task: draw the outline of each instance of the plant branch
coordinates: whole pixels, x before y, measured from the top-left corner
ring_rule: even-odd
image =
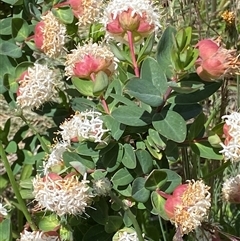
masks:
[[[28,211],[25,203],[21,196],[20,192],[19,191],[19,187],[15,179],[10,165],[3,147],[2,141],[0,141],[0,155],[1,157],[5,168],[11,184],[13,189],[14,193],[15,194],[19,204],[21,206],[21,210],[23,213],[32,230],[37,230],[37,228],[33,221],[32,222],[30,214]]]
[[[137,234],[138,238],[139,241],[144,241],[142,234],[141,228],[140,227],[134,215],[128,206],[124,205],[124,204],[112,191],[110,195],[111,197],[111,199],[119,205],[126,213],[130,219]]]

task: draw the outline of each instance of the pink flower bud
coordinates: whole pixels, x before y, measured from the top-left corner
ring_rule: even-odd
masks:
[[[68,54],[65,68],[67,76],[75,76],[84,79],[91,79],[91,74],[96,74],[101,71],[105,72],[109,76],[111,76],[115,70],[116,64],[114,60],[114,56],[108,47],[101,44],[93,43],[89,43],[82,46],[78,45],[76,49],[72,50],[72,53]]]
[[[202,59],[206,59],[212,56],[216,53],[219,48],[218,44],[213,41],[210,39],[205,39],[200,41],[199,41],[196,46],[197,49],[198,47],[199,53],[199,57]]]
[[[45,25],[43,21],[41,21],[37,23],[35,27],[34,41],[37,48],[41,50],[43,45],[44,38],[43,33],[44,25]]]
[[[56,173],[51,173],[47,174],[47,175],[43,177],[43,180],[44,182],[48,180],[49,179],[53,181],[59,180],[63,180],[61,179],[63,178]]]
[[[134,43],[141,41],[140,40],[147,36],[155,30],[159,24],[158,21],[158,16],[155,12],[155,10],[150,1],[146,0],[133,0],[129,1],[121,0],[112,0],[108,5],[105,10],[103,19],[103,23],[109,35],[118,40],[124,42],[128,42],[128,38],[127,33],[129,30],[132,34]]]
[[[147,17],[145,12],[141,14],[134,12],[134,14],[132,9],[128,9],[127,11],[124,11],[118,14],[116,18],[109,22],[106,26],[107,31],[111,34],[119,36],[126,40],[127,40],[127,31],[129,31],[133,33],[135,42],[139,41],[139,40],[148,35],[155,29],[155,25],[154,24],[147,21]]]
[[[198,41],[200,42],[196,45],[196,49],[197,47],[199,51],[199,57],[195,63],[195,65],[197,73],[200,77],[202,79],[206,81],[213,81],[218,79],[222,77],[222,76],[231,75],[235,73],[239,70],[240,63],[238,60],[238,56],[236,56],[236,51],[234,50],[228,50],[218,45],[218,43],[213,41],[209,39],[205,39],[205,40]]]
[[[83,59],[75,63],[73,70],[75,76],[85,79],[90,79],[91,74],[93,73],[97,73],[100,71],[106,71],[108,68],[112,63],[111,61],[107,61],[107,59],[101,58],[97,58],[93,56],[89,55],[85,55]],[[108,74],[110,73],[105,73]]]
[[[165,210],[168,217],[170,219],[174,218],[175,212],[176,205],[177,206],[182,205],[182,196],[185,191],[186,190],[188,186],[187,184],[182,184],[184,185],[179,185],[174,191],[172,195],[169,195],[169,196],[166,201],[165,206]]]
[[[67,3],[71,6],[73,13],[76,18],[79,18],[77,17],[83,14],[83,9],[84,11],[83,7],[82,0],[68,0]]]
[[[232,137],[229,133],[229,129],[230,127],[225,123],[223,127],[223,132],[225,136],[225,139],[224,144],[227,145],[228,145],[228,144],[232,138]]]

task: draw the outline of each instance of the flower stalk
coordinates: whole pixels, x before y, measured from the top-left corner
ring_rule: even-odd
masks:
[[[23,213],[32,230],[37,230],[37,227],[32,220],[30,214],[27,209],[27,207],[25,203],[20,194],[18,185],[15,179],[10,165],[3,147],[2,141],[0,141],[0,155],[1,157],[5,168],[11,184],[19,204],[21,206],[21,210]]]
[[[128,40],[131,56],[132,62],[134,70],[136,77],[140,77],[139,67],[138,67],[135,54],[134,47],[132,32],[131,31],[127,31]]]

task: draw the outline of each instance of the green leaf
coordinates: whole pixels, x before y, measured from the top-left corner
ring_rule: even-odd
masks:
[[[170,140],[168,141],[167,142],[166,147],[164,151],[165,154],[168,160],[174,162],[178,160],[179,156],[179,150],[178,145],[174,142]]]
[[[92,101],[88,99],[84,98],[74,97],[75,98],[71,99],[71,107],[72,107],[74,111],[81,111],[79,112],[86,111],[88,109],[96,109],[96,104]]]
[[[24,164],[23,167],[20,178],[21,182],[23,180],[29,179],[31,177],[33,170],[33,165],[28,164]]]
[[[122,217],[118,216],[108,216],[108,218],[104,228],[105,228],[105,230],[107,233],[111,233],[115,232],[122,226],[123,222]]]
[[[206,119],[204,114],[202,112],[195,120],[191,125],[188,132],[188,140],[192,141],[193,140],[197,137],[198,137],[200,133],[204,133],[205,128],[204,126]]]
[[[85,80],[77,78],[78,77],[74,77],[73,76],[72,81],[73,84],[80,93],[86,96],[92,96],[92,97],[94,96],[93,91],[93,82],[90,80]]]
[[[218,160],[223,160],[223,155],[218,152],[222,149],[215,148],[214,149],[208,141],[202,141],[199,143],[195,143],[190,145],[191,148],[193,152],[200,156],[200,157],[209,159]]]
[[[11,5],[21,5],[23,1],[24,0],[2,0],[2,1],[7,3]]]
[[[168,84],[175,92],[185,94],[192,93],[204,87],[204,83],[195,81],[181,81],[179,82],[168,82]]]
[[[166,146],[166,145],[165,141],[161,138],[159,133],[155,130],[153,129],[149,129],[148,132],[149,132],[149,136],[154,143],[157,147],[158,148],[164,150]]]
[[[71,165],[71,162],[79,162],[85,167],[90,170],[94,169],[95,167],[95,165],[93,161],[86,157],[83,157],[74,152],[65,151],[62,156],[63,156],[64,164],[67,166]]]
[[[108,204],[107,204],[105,199],[101,199],[93,205],[88,211],[88,213],[94,221],[98,223],[98,224],[105,225],[108,219]]]
[[[34,194],[33,196],[32,190],[26,189],[21,189],[20,192],[22,198],[25,199],[34,199]]]
[[[143,58],[147,55],[151,53],[155,40],[155,34],[154,31],[151,35],[150,34],[146,40],[145,42],[144,40],[144,44],[140,51],[138,55],[137,62],[140,63]]]
[[[12,153],[16,153],[18,145],[17,147],[17,145],[15,141],[10,141],[5,150],[7,153],[11,154]]]
[[[106,115],[107,116],[103,116],[102,118],[104,121],[104,123],[107,129],[111,130],[111,135],[114,139],[118,141],[121,137],[124,132],[125,128],[125,125],[121,124],[123,123],[120,123],[114,119],[113,118],[112,116]]]
[[[184,119],[177,113],[173,111],[170,110],[166,111],[164,110],[160,113],[158,113],[153,116],[153,121],[152,123],[154,128],[162,135],[167,138],[176,142],[180,143],[184,141],[186,136],[186,124]]]
[[[115,190],[121,195],[125,197],[131,197],[132,193],[132,187],[130,183],[129,185],[125,186],[113,186],[114,191]]]
[[[153,214],[161,216],[163,219],[168,220],[169,220],[169,219],[165,211],[165,206],[164,208],[166,200],[158,194],[156,192],[152,192],[151,196],[151,200],[153,208],[152,212]]]
[[[115,119],[121,123],[131,126],[145,126],[151,123],[151,117],[150,113],[149,113],[143,109],[137,106],[120,106],[111,113],[114,119]]]
[[[109,81],[108,77],[106,73],[102,71],[101,71],[96,74],[96,78],[94,82],[93,83],[93,94],[96,96],[98,96],[102,94],[104,90],[108,87],[109,83]]]
[[[31,62],[24,61],[26,62],[22,62],[16,66],[14,78],[15,78],[15,81],[19,79],[22,73],[28,69],[28,67],[34,66],[33,65],[33,63]]]
[[[12,21],[12,35],[15,40],[15,41],[19,42],[23,42],[28,36],[30,32],[28,23],[23,19],[21,18],[13,18]]]
[[[220,87],[222,84],[222,82],[203,82],[196,73],[192,73],[187,77],[182,80],[183,81],[196,81],[204,83],[204,86],[200,89],[194,92],[195,93],[185,94],[180,94],[176,93],[171,95],[170,97],[167,101],[170,103],[182,104],[187,105],[196,103],[201,101],[207,98],[217,91]]]
[[[45,232],[52,231],[57,228],[60,224],[60,223],[56,215],[54,214],[50,214],[52,215],[46,216],[44,215],[40,220],[38,225],[39,229]]]
[[[146,180],[145,184],[145,188],[151,191],[155,191],[156,189],[160,189],[161,187],[161,186],[165,184],[167,180],[167,176],[166,172],[159,170],[153,170],[149,175]]]
[[[156,60],[150,57],[148,57],[143,61],[141,69],[141,75],[140,75],[142,79],[146,80],[150,83],[156,88],[159,93],[160,91],[160,96],[162,97],[165,95],[166,91],[168,88],[168,84],[166,76],[164,72],[161,67]]]
[[[1,234],[0,238],[1,238],[0,240],[3,241],[7,241],[12,240],[11,237],[11,219],[7,218],[5,219],[1,222],[0,223],[0,234]]]
[[[20,47],[15,44],[5,41],[5,42],[0,43],[0,55],[6,55],[13,58],[20,58],[22,56],[22,52]]]
[[[94,241],[92,240],[101,241],[111,241],[112,234],[106,233],[103,226],[99,224],[93,226],[91,226],[85,234],[82,241]]]
[[[119,186],[123,186],[128,184],[132,182],[134,178],[133,177],[126,168],[122,168],[116,172],[111,179],[111,181],[112,181],[114,185]]]
[[[61,21],[66,24],[71,24],[73,22],[74,16],[71,8],[67,6],[65,7],[58,8],[56,9],[57,8],[52,8],[51,10],[56,17]]]
[[[12,19],[10,16],[9,18],[1,19],[0,22],[0,34],[3,35],[11,35],[12,33],[11,25]]]
[[[173,46],[174,40],[174,35],[176,34],[176,30],[174,27],[170,26],[168,27],[167,27],[162,36],[158,44],[157,49],[157,60],[163,71],[166,73],[167,77],[172,77],[173,73],[173,71],[171,67],[172,63],[171,62],[171,50]]]
[[[140,202],[145,203],[148,199],[150,195],[150,191],[145,188],[145,178],[139,177],[133,181],[132,188],[132,198],[133,198],[138,202]]]
[[[179,186],[182,182],[182,177],[176,173],[176,172],[169,169],[161,169],[161,171],[165,172],[167,175],[167,179],[166,183],[162,186],[161,187],[161,191],[164,191],[165,193],[169,193],[169,194],[173,192],[177,186]]]
[[[77,146],[76,151],[78,153],[81,155],[86,156],[94,157],[98,157],[99,155],[99,150],[95,150],[96,144],[97,143],[84,142],[82,143],[81,143]]]
[[[116,170],[119,166],[121,163],[123,155],[123,147],[120,143],[116,145],[102,156],[102,162],[104,167],[108,169],[107,170],[108,172],[112,172]]]
[[[183,117],[185,121],[195,117],[201,113],[202,111],[202,105],[201,105],[197,103],[195,104],[188,105],[184,105],[172,104],[170,109],[178,113]]]
[[[128,81],[125,87],[125,92],[133,96],[143,102],[151,106],[156,107],[160,106],[163,102],[163,99],[160,92],[150,81],[146,81],[145,79],[142,79],[134,77]]]
[[[148,174],[152,169],[153,165],[153,159],[151,155],[145,150],[138,149],[137,151],[136,149],[136,155],[139,163],[141,167],[142,171],[144,174]]]
[[[131,145],[129,144],[124,144],[124,154],[122,159],[122,163],[126,168],[130,169],[134,169],[136,166],[136,159],[135,154]]]

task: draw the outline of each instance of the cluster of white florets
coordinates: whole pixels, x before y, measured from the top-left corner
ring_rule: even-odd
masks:
[[[77,112],[71,118],[67,120],[58,127],[62,130],[60,130],[59,133],[62,137],[63,140],[69,143],[73,140],[76,139],[80,141],[83,140],[87,140],[95,142],[102,142],[102,138],[105,133],[109,131],[103,127],[103,121],[104,120],[100,119],[101,113],[96,111],[86,111],[84,112]]]
[[[240,113],[236,112],[234,112],[229,115],[225,115],[221,118],[225,121],[227,129],[228,129],[226,134],[225,132],[226,138],[226,139],[224,143],[220,143],[223,149],[219,152],[222,153],[224,155],[224,159],[226,160],[230,160],[232,162],[239,162],[240,160]]]
[[[56,97],[58,96],[59,89],[63,89],[63,82],[60,81],[60,73],[58,70],[49,68],[46,64],[41,64],[35,63],[33,67],[29,67],[25,73],[19,81],[19,87],[17,95],[17,104],[22,108],[28,108],[32,109],[35,108],[39,108],[43,104],[48,101],[52,101]]]

